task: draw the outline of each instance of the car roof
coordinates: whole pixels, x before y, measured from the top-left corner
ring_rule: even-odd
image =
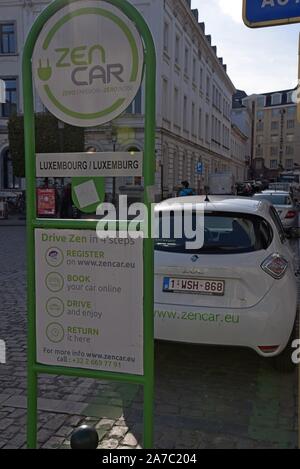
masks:
[[[206,199],[206,196],[202,195],[197,196],[191,196],[171,198],[157,204],[155,208],[156,211],[180,210],[185,204],[200,205],[199,210],[207,210],[238,213],[254,214],[265,216],[269,216],[269,209],[271,205],[268,201],[245,197],[231,196],[222,196],[208,195],[209,203]],[[175,208],[177,204],[178,208]]]
[[[266,190],[259,193],[255,194],[256,196],[263,195],[283,195],[290,196],[290,192],[281,190]]]

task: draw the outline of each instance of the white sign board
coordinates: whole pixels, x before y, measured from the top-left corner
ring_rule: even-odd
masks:
[[[36,229],[35,234],[36,272],[36,317],[37,339],[37,362],[42,364],[143,375],[143,240],[130,238],[122,239],[99,239],[94,231],[84,230],[50,230]]]
[[[47,177],[112,177],[129,176],[142,177],[143,173],[143,152],[108,152],[106,153],[69,153],[47,154],[45,153],[36,155],[36,177]]]
[[[49,19],[43,28],[35,45],[32,62],[33,72],[36,88],[43,103],[49,111],[61,120],[75,126],[86,127],[101,125],[111,121],[125,111],[135,97],[141,85],[144,60],[144,54],[142,40],[135,26],[119,9],[104,1],[94,0],[81,0],[72,3],[61,9]]]

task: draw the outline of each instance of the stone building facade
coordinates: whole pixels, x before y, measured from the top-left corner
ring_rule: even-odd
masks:
[[[199,21],[199,14],[197,10],[192,10],[190,0],[130,0],[142,14],[148,23],[153,35],[157,54],[157,87],[156,156],[156,189],[159,197],[166,197],[174,193],[179,183],[186,178],[198,193],[203,190],[210,172],[223,171],[239,172],[240,162],[233,157],[234,151],[231,147],[233,141],[239,138],[232,126],[232,97],[236,90],[228,75],[226,66],[217,54],[217,48],[213,45],[211,36],[205,34],[205,25]],[[49,0],[0,0],[0,77],[6,84],[6,104],[0,104],[0,188],[6,187],[19,186],[22,182],[13,177],[8,145],[7,124],[9,114],[16,111],[23,113],[21,64],[22,50],[28,32],[36,17],[49,2]],[[86,149],[103,151],[110,150],[129,150],[138,151],[143,148],[144,136],[144,90],[143,85],[135,100],[123,115],[110,124],[86,130]],[[126,178],[117,181],[117,188],[124,185],[140,185],[142,180]],[[199,161],[203,163],[203,174],[197,174],[196,168]],[[43,111],[43,106],[36,97],[36,111]],[[112,182],[107,180],[107,191],[112,192]],[[240,144],[247,143],[243,139]]]

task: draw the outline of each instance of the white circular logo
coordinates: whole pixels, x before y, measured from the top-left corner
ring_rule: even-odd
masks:
[[[37,40],[32,58],[33,74],[37,90],[43,103],[49,111],[62,121],[80,127],[87,127],[101,125],[112,120],[117,117],[128,107],[135,97],[141,84],[142,79],[144,52],[141,38],[135,26],[120,10],[104,1],[94,0],[83,0],[71,4],[57,12],[45,25]]]

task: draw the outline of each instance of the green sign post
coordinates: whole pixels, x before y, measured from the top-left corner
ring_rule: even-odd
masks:
[[[102,361],[93,362],[86,360],[79,361],[72,350],[61,350],[54,348],[69,338],[89,342],[92,338],[79,337],[81,332],[97,338],[102,328],[66,327],[63,320],[66,297],[62,294],[66,281],[64,267],[66,252],[63,247],[68,235],[74,237],[77,244],[95,242],[99,220],[81,220],[37,219],[35,128],[33,79],[36,88],[45,106],[62,121],[82,127],[95,126],[111,121],[122,113],[133,100],[141,84],[143,73],[145,74],[145,139],[143,156],[144,202],[148,210],[145,224],[151,234],[151,189],[155,181],[155,117],[156,61],[155,48],[149,28],[140,13],[126,0],[55,0],[38,17],[29,34],[24,49],[23,66],[24,120],[27,192],[27,251],[28,273],[28,417],[27,436],[28,448],[35,448],[37,443],[37,380],[39,374],[47,374],[110,380],[144,385],[144,448],[153,448],[154,358],[154,331],[153,318],[154,276],[153,241],[150,236],[143,240],[143,261],[137,265],[141,266],[143,294],[141,298],[142,340],[136,339],[136,344],[142,344],[141,366],[126,365],[123,370],[106,369]],[[101,188],[97,184],[97,178],[87,178],[86,173],[83,182],[101,198]],[[130,222],[118,220],[118,230],[127,230]],[[102,287],[86,283],[85,290],[99,292]],[[64,351],[65,357],[62,364],[55,359],[55,354]],[[43,289],[49,293],[50,298],[42,297]],[[92,296],[96,304],[98,293]],[[76,190],[80,182],[76,177]],[[122,312],[130,316],[131,310]],[[45,314],[51,317],[45,322]],[[49,343],[53,343],[53,350],[49,348]],[[81,197],[80,187],[76,194]],[[44,244],[46,238],[51,244]],[[112,329],[119,326],[112,323]],[[111,315],[116,312],[111,307]],[[126,258],[126,249],[122,253]],[[91,206],[96,201],[91,199]]]

